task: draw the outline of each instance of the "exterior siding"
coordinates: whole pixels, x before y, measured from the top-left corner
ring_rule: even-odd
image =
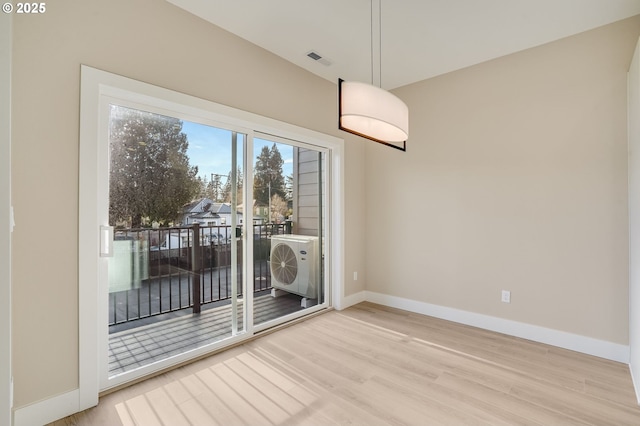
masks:
[[[320,170],[318,157],[319,153],[313,150],[302,148],[294,148],[294,168],[293,173],[294,177],[293,194],[293,212],[294,218],[293,232],[297,234],[319,236],[319,231],[320,189],[319,184],[320,179],[319,172]]]

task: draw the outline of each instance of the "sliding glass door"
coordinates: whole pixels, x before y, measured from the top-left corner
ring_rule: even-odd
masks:
[[[253,302],[253,317],[256,328],[264,328],[301,315],[325,302],[324,262],[325,220],[326,191],[324,187],[326,182],[325,175],[326,164],[324,151],[301,143],[265,135],[254,138],[253,148],[254,238],[254,271],[257,279]]]
[[[108,200],[108,226],[103,226],[108,249],[102,254],[107,262],[108,300],[108,354],[106,384],[126,380],[127,373],[197,349],[224,341],[245,331],[245,302],[243,280],[244,263],[242,232],[244,221],[242,194],[244,183],[244,149],[247,137],[242,133],[113,103],[109,107],[108,143],[109,149]]]

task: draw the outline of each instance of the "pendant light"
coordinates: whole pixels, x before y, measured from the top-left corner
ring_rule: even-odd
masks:
[[[339,79],[338,86],[339,108],[339,129],[406,152],[406,141],[408,137],[408,108],[404,102],[389,92],[372,84],[352,81],[346,81]],[[373,29],[374,25],[372,0],[371,7],[371,38],[372,82],[373,84]],[[379,45],[381,46],[380,35],[380,22],[378,22],[377,32]],[[379,19],[382,14],[379,2]],[[378,72],[381,77],[381,64]]]

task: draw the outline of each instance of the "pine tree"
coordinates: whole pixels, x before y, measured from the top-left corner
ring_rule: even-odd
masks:
[[[258,205],[269,205],[269,195],[273,195],[278,194],[281,198],[286,199],[285,181],[282,167],[284,162],[275,142],[270,149],[266,146],[263,147],[256,160],[254,171],[254,196]]]
[[[167,224],[178,217],[182,206],[190,201],[198,194],[200,186],[197,176],[198,167],[190,166],[187,154],[188,143],[186,134],[182,133],[182,123],[179,119],[117,106],[111,106],[110,127],[110,144],[111,152],[109,220],[112,225],[125,224],[132,227],[141,227],[145,221]]]

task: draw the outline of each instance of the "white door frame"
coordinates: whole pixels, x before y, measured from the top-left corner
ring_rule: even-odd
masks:
[[[628,181],[629,250],[629,367],[636,393],[636,399],[640,404],[640,221],[638,217],[640,210],[640,123],[638,116],[640,112],[640,40],[637,41],[628,75]]]
[[[173,91],[137,81],[82,65],[80,140],[79,261],[79,371],[80,410],[96,405],[100,388],[99,376],[101,343],[99,335],[105,327],[102,315],[96,308],[102,302],[98,286],[100,267],[97,255],[99,248],[99,234],[97,225],[101,219],[100,190],[104,191],[100,184],[99,176],[104,170],[99,171],[100,158],[105,156],[99,143],[101,131],[105,129],[104,117],[100,117],[100,104],[105,96],[136,101],[142,100],[156,107],[156,111],[166,108],[173,116],[177,105],[191,117],[202,117],[209,122],[219,122],[223,128],[236,128],[243,133],[261,132],[301,141],[329,149],[333,167],[330,179],[331,202],[334,207],[331,222],[331,247],[327,280],[331,288],[330,303],[339,309],[343,304],[344,191],[342,178],[344,171],[344,143],[341,139]],[[184,361],[178,358],[173,358],[165,363],[154,364],[156,371]],[[214,345],[203,349],[203,353],[217,349]],[[234,338],[241,340],[250,337],[248,333]],[[246,312],[250,313],[252,307],[249,303]],[[251,144],[251,136],[246,143]],[[152,369],[143,373],[150,374]],[[193,356],[200,355],[192,351]]]

